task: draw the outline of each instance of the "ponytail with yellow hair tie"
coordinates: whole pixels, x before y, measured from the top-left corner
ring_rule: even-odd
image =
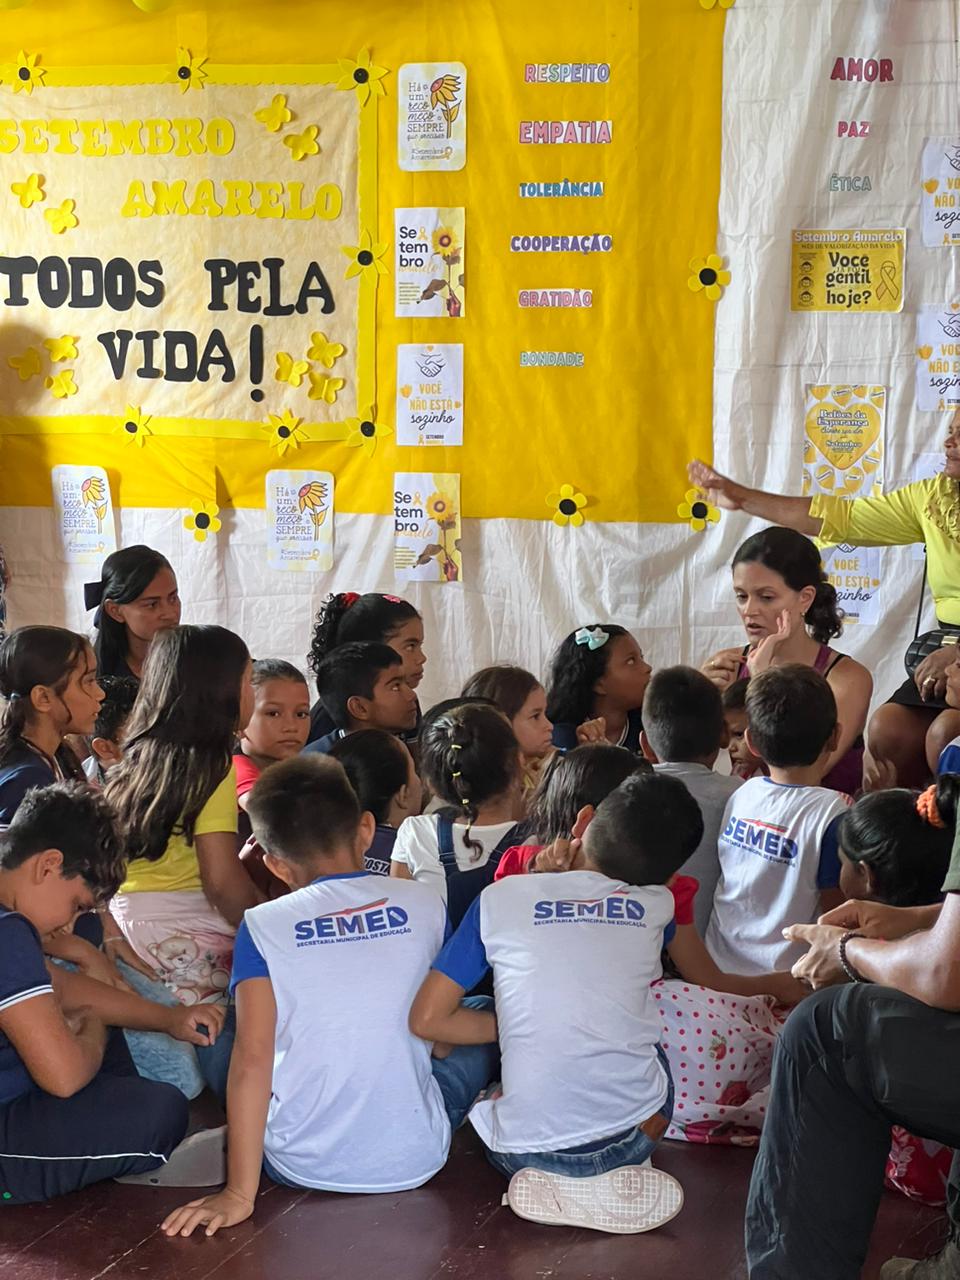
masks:
[[[916,803],[916,809],[921,819],[934,828],[943,829],[946,825],[939,811],[937,803],[937,788],[935,784],[930,786],[918,796]]]

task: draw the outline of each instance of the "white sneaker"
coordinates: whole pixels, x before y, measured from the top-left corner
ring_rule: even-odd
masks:
[[[683,1204],[683,1191],[679,1183],[670,1175],[646,1166],[625,1166],[594,1177],[576,1178],[529,1168],[518,1171],[510,1180],[506,1201],[519,1217],[544,1224],[577,1226],[612,1233],[640,1233],[662,1226],[678,1214]]]

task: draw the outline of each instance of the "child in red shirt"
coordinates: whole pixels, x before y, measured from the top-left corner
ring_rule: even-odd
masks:
[[[255,706],[250,721],[240,735],[239,750],[232,759],[236,770],[238,804],[242,811],[246,809],[246,798],[263,769],[270,764],[299,754],[307,740],[310,721],[310,702],[305,676],[292,664],[276,659],[263,659],[253,662],[252,679],[255,695]]]

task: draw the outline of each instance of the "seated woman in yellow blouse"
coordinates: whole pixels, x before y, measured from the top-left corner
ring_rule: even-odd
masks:
[[[914,483],[877,498],[847,499],[826,496],[794,497],[772,494],[742,486],[698,460],[687,469],[692,482],[705,491],[713,504],[731,511],[738,510],[786,526],[831,545],[881,546],[925,543],[928,581],[936,606],[938,624],[950,640],[960,632],[960,410],[951,421],[945,443],[945,469],[935,477]],[[960,733],[960,712],[949,709],[944,699],[947,667],[958,660],[958,644],[947,644],[928,656],[890,700],[875,711],[868,726],[867,747],[874,764],[895,771],[900,786],[922,786],[935,770],[941,750]]]

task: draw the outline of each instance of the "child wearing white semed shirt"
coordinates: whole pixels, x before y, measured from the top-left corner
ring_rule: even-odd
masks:
[[[343,1192],[394,1192],[418,1187],[434,1176],[446,1161],[451,1135],[480,1091],[496,1076],[498,1054],[495,1045],[441,1046],[432,1061],[431,1047],[409,1032],[409,1007],[446,936],[444,903],[432,889],[363,872],[363,858],[376,826],[372,813],[362,811],[340,763],[315,754],[279,763],[266,770],[249,795],[248,813],[266,865],[294,891],[246,913],[237,937],[231,987],[237,998],[237,1036],[227,1089],[228,1183],[223,1191],[174,1211],[162,1225],[167,1235],[187,1235],[204,1223],[207,1235],[251,1216],[262,1170],[282,1185]],[[493,1002],[480,996],[472,1008],[489,1008]]]
[[[746,696],[748,746],[768,765],[771,776],[752,778],[733,794],[726,808],[719,843],[721,872],[705,942],[719,968],[748,975],[789,968],[802,954],[805,946],[785,941],[782,930],[793,923],[809,923],[840,902],[838,828],[851,799],[819,785],[839,737],[836,703],[828,682],[812,668],[793,664],[769,669],[751,680]]]
[[[510,876],[484,890],[436,961],[411,1010],[411,1029],[427,1040],[464,1045],[501,1039],[502,1092],[474,1104],[469,1117],[496,1168],[510,1177],[509,1202],[516,1213],[540,1222],[572,1224],[623,1233],[647,1230],[671,1219],[682,1205],[682,1191],[672,1178],[645,1166],[673,1113],[673,1085],[660,1044],[659,1016],[649,987],[662,975],[660,952],[673,924],[673,899],[666,884],[702,836],[702,822],[697,804],[681,782],[665,776],[634,773],[601,801],[582,841],[583,870]],[[497,1015],[463,1008],[461,1000],[492,968]]]

